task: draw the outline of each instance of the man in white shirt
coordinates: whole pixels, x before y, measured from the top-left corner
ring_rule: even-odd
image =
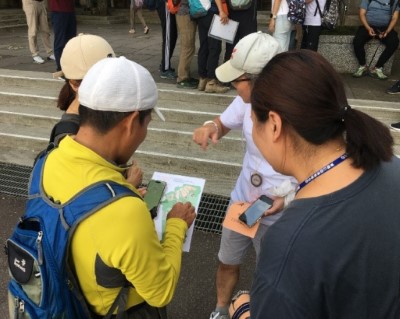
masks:
[[[234,189],[231,194],[231,203],[238,202],[252,202],[262,195],[266,195],[274,200],[272,207],[265,212],[254,238],[248,237],[223,227],[220,248],[218,255],[220,262],[217,272],[216,284],[217,288],[217,302],[215,310],[211,314],[210,319],[229,319],[228,309],[232,294],[239,277],[240,267],[249,248],[253,244],[258,257],[260,246],[260,242],[269,225],[273,224],[281,215],[284,204],[294,193],[295,186],[297,182],[292,178],[280,174],[274,171],[258,150],[253,141],[252,136],[253,123],[251,119],[251,110],[250,97],[254,81],[263,68],[281,49],[277,41],[271,36],[261,32],[257,32],[248,35],[240,40],[233,50],[232,58],[216,69],[216,76],[222,82],[226,83],[230,82],[239,94],[223,113],[212,121],[208,121],[194,131],[193,138],[194,142],[200,145],[203,149],[207,148],[209,140],[215,143],[232,129],[242,129],[246,147],[242,169]]]

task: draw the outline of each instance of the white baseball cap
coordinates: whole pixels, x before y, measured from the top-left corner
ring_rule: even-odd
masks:
[[[88,108],[101,111],[124,112],[140,111],[144,110],[153,109],[162,121],[166,120],[156,106],[158,99],[158,92],[156,84],[153,78],[147,69],[133,61],[129,60],[124,57],[117,58],[104,58],[92,66],[84,78],[79,88],[78,95],[80,104]]]
[[[60,59],[60,63],[62,71],[56,73],[57,77],[64,76],[68,79],[75,80],[82,80],[90,68],[92,66],[101,59],[108,57],[115,57],[115,54],[110,44],[100,36],[82,33],[68,41],[64,48]]]
[[[238,42],[234,48],[230,59],[216,69],[215,73],[218,80],[225,83],[233,81],[245,73],[254,74],[256,75],[260,73],[264,66],[277,54],[281,51],[279,44],[271,35],[258,31],[259,32],[252,33],[244,37]]]

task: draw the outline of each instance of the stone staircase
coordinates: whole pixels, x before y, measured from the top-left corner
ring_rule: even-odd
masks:
[[[147,139],[139,148],[134,157],[146,173],[144,178],[145,182],[149,180],[154,171],[160,171],[205,178],[207,179],[205,192],[212,194],[228,196],[240,171],[243,154],[243,145],[240,132],[235,132],[223,140],[216,146],[210,146],[206,152],[192,141],[192,131],[205,121],[212,119],[223,111],[233,98],[233,92],[229,95],[211,95],[198,92],[194,90],[187,91],[178,89],[173,84],[158,84],[159,92],[159,107],[165,115],[166,122],[161,121],[154,115],[149,128]],[[63,81],[51,79],[49,73],[19,71],[0,69],[0,162],[11,163],[27,166],[31,166],[37,153],[46,147],[51,128],[61,116],[61,112],[55,107],[57,94],[63,85]]]
[[[223,111],[233,98],[234,92],[224,95],[212,95],[192,90],[181,90],[170,84],[158,83],[159,99],[158,106],[166,116],[166,122],[161,122],[155,115],[149,127],[147,139],[139,148],[134,157],[145,171],[144,182],[148,181],[154,171],[170,172],[177,174],[206,178],[206,184],[205,193],[228,196],[240,171],[244,148],[244,143],[241,137],[241,132],[232,132],[215,146],[211,145],[207,151],[203,151],[192,140],[192,131],[205,121],[212,119]],[[58,93],[64,82],[52,79],[49,73],[21,71],[0,69],[0,162],[31,166],[37,153],[46,147],[51,128],[61,116],[61,112],[55,106]],[[400,117],[399,103],[382,102],[361,100],[349,100],[351,105],[364,111],[387,124]],[[396,142],[395,153],[400,156],[400,133],[392,132]]]
[[[27,27],[25,14],[24,13],[22,9],[2,9],[4,10],[0,10],[0,30],[8,30],[16,28]]]

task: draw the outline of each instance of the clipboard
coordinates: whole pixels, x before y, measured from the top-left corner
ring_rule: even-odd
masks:
[[[224,227],[234,231],[251,238],[254,238],[259,226],[259,222],[254,225],[254,226],[250,228],[246,226],[239,221],[239,215],[245,211],[250,205],[250,203],[236,202],[231,205],[228,210],[225,218],[223,222]]]
[[[239,23],[239,22],[229,19],[228,23],[224,25],[224,24],[221,23],[220,18],[217,14],[214,14],[210,28],[208,34],[208,36],[219,40],[223,40],[227,42],[232,44],[234,41],[237,31]]]

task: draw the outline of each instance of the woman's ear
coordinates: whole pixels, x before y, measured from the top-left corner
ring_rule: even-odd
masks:
[[[69,80],[68,83],[74,92],[77,93],[79,88],[79,83],[78,85],[75,81]]]
[[[274,142],[278,140],[281,137],[282,133],[282,120],[279,114],[273,111],[269,111],[269,118],[268,122],[270,123],[270,128],[272,131],[273,140]]]

